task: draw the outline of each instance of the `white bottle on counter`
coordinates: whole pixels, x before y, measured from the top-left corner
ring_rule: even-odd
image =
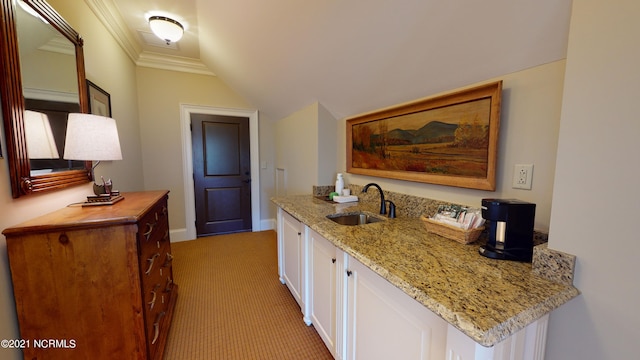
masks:
[[[338,173],[335,185],[335,192],[339,194],[340,195],[342,195],[342,191],[344,187],[344,182],[342,173]]]

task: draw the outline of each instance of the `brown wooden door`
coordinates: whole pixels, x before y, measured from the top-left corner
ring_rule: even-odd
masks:
[[[246,231],[252,231],[251,204],[251,191],[249,118],[244,117],[204,114],[191,114],[195,202],[196,212],[196,228],[197,236],[201,236]]]

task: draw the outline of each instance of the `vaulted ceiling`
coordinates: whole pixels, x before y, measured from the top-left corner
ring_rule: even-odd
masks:
[[[337,118],[349,116],[416,99],[542,64],[565,58],[572,0],[446,0],[234,0],[86,0],[139,66],[154,66],[216,75],[270,119],[280,119],[318,100]],[[172,48],[148,43],[146,17],[150,14],[167,14],[186,25],[185,37]]]

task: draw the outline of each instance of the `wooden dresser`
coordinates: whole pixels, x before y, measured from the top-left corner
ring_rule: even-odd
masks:
[[[169,191],[150,191],[146,192],[124,193],[124,199],[111,206],[71,206],[4,230],[7,246],[17,312],[25,359],[162,359],[177,296],[177,286],[173,281],[171,248],[169,236],[167,200]]]

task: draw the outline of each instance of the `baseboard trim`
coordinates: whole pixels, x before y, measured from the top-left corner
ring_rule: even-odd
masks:
[[[174,242],[189,241],[196,239],[188,236],[188,232],[186,228],[182,228],[180,229],[176,229],[170,230],[171,241]],[[260,229],[254,229],[253,231],[276,230],[276,219],[265,219],[260,221]]]

